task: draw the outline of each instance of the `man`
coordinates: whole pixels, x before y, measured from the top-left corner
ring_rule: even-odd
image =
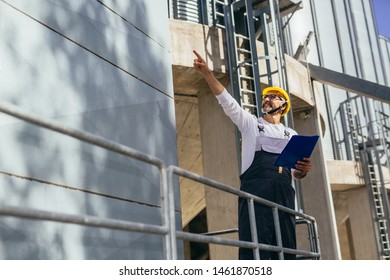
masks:
[[[295,209],[295,191],[291,185],[292,176],[296,179],[303,179],[311,168],[311,158],[304,158],[304,161],[298,161],[294,170],[274,166],[275,161],[292,136],[298,134],[293,130],[281,124],[281,117],[287,114],[290,108],[289,96],[284,90],[278,87],[271,87],[264,89],[262,97],[262,110],[264,117],[259,118],[242,109],[236,101],[216,78],[202,57],[195,51],[196,58],[193,63],[194,69],[203,75],[213,93],[226,114],[237,126],[241,133],[242,139],[242,168],[240,178],[241,184],[240,189],[244,191],[293,209]],[[255,207],[256,223],[259,243],[276,245],[276,239],[273,218],[272,209],[256,203]],[[296,250],[295,217],[280,210],[279,215],[283,246]],[[249,221],[247,201],[239,198],[239,239],[245,241],[252,241]],[[239,248],[239,259],[254,259],[252,249]],[[278,253],[260,250],[260,259],[278,259]],[[284,254],[284,259],[296,259],[294,254]]]

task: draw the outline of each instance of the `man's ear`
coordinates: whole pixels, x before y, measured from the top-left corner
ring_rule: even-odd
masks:
[[[285,102],[281,109],[282,109],[282,115],[284,112],[287,108],[287,103],[285,100]]]

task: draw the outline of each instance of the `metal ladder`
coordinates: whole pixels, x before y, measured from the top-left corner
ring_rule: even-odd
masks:
[[[374,218],[374,222],[376,231],[377,239],[377,243],[381,259],[390,260],[390,251],[389,228],[389,214],[387,213],[383,198],[382,197],[387,195],[384,187],[378,177],[371,151],[362,151],[366,154],[363,158],[363,162],[365,173],[366,182],[372,202]],[[384,189],[385,193],[382,193]]]
[[[349,160],[353,159],[358,162],[361,162],[366,185],[370,198],[377,244],[379,256],[382,259],[390,260],[390,244],[389,233],[390,225],[388,200],[383,178],[379,153],[381,146],[386,153],[386,147],[383,146],[383,140],[380,134],[373,136],[373,132],[374,128],[368,116],[369,112],[366,111],[365,114],[368,119],[363,121],[366,123],[367,135],[363,132],[360,116],[356,114],[352,105],[352,101],[355,101],[356,107],[358,97],[354,97],[346,101],[340,108],[342,122],[346,122],[349,137],[344,134],[344,139],[348,147],[349,144],[352,148],[354,158],[351,158],[350,152],[347,148],[347,156]],[[382,129],[379,124],[378,131]]]
[[[278,16],[278,9],[273,0],[268,0],[268,5],[264,7],[266,1],[246,0],[230,0],[220,1],[214,0],[215,13],[214,15],[217,19],[216,26],[225,28],[226,34],[227,48],[232,95],[243,108],[258,117],[262,116],[261,109],[261,92],[260,77],[267,77],[268,85],[273,85],[272,75],[277,74],[279,78],[279,83],[278,85],[286,89],[287,85],[285,70],[284,54],[282,50],[281,30],[280,28],[281,24]],[[259,58],[256,47],[256,41],[263,33],[263,38],[265,54]],[[265,59],[267,72],[260,76],[259,65],[259,59]],[[270,55],[270,46],[271,36],[273,41],[275,51],[275,55]],[[278,68],[272,72],[270,60],[275,60]],[[262,8],[256,8],[261,1]],[[221,12],[221,6],[223,6],[223,16]]]
[[[384,111],[383,107],[379,108],[384,105],[382,104],[378,104],[380,105],[375,108],[376,115],[378,122],[379,131],[380,135],[381,143],[380,143],[383,148],[382,158],[384,158],[384,162],[381,163],[386,166],[390,171],[390,116],[383,112]],[[376,105],[379,103],[375,103]]]
[[[351,137],[351,144],[353,155],[355,161],[361,161],[360,151],[359,144],[359,134],[361,135],[358,130],[358,122],[357,115],[353,110],[351,105],[351,101],[345,103],[345,106],[347,119],[349,130]]]

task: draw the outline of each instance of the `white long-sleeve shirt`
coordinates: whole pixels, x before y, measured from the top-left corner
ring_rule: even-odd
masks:
[[[242,159],[241,174],[242,174],[249,168],[253,161],[256,150],[257,151],[263,150],[272,153],[280,154],[292,136],[298,133],[292,129],[287,127],[282,124],[273,124],[266,121],[262,118],[258,118],[242,108],[232,96],[225,89],[222,93],[216,96],[225,113],[233,122],[237,126],[241,133],[242,141],[241,155]]]

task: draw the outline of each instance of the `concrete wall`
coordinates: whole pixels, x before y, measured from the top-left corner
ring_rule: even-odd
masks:
[[[13,103],[28,111],[71,127],[90,132],[160,158],[168,164],[177,164],[177,151],[170,48],[166,0],[100,1],[75,0],[67,1],[23,1],[9,0],[0,2],[0,96],[2,101]],[[69,214],[81,214],[140,222],[161,224],[159,190],[159,174],[158,169],[139,162],[37,127],[1,114],[0,119],[0,201],[1,205],[20,206]],[[91,228],[80,226],[1,217],[0,222],[0,259],[163,259],[163,245],[161,236]],[[181,226],[179,208],[177,203],[177,227]]]

